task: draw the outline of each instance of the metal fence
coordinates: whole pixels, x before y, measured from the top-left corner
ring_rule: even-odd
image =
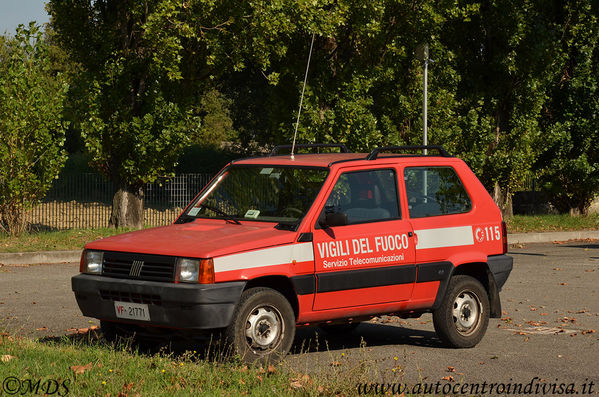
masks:
[[[113,185],[101,175],[88,173],[84,174],[63,176],[56,180],[44,199],[27,214],[28,229],[32,231],[59,230],[78,228],[94,228],[107,227],[109,221],[113,196],[115,192]],[[171,223],[179,215],[182,210],[211,179],[213,175],[205,174],[182,174],[174,177],[146,184],[144,188],[144,222],[146,226],[157,226]]]

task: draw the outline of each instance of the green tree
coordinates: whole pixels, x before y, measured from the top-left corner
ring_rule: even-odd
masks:
[[[66,154],[62,148],[65,140],[65,126],[61,116],[63,105],[68,87],[65,77],[54,70],[47,43],[43,39],[41,31],[33,22],[28,27],[18,26],[15,37],[0,37],[0,214],[2,227],[10,234],[19,234],[25,230],[25,213],[35,202],[43,197],[58,174],[66,159]]]
[[[143,223],[143,184],[171,174],[179,152],[199,131],[200,121],[195,108],[190,103],[187,84],[191,79],[184,79],[181,58],[194,52],[192,47],[186,53],[182,41],[185,36],[177,22],[178,10],[175,1],[122,1],[52,0],[48,5],[57,39],[66,48],[72,59],[81,65],[82,73],[74,91],[78,97],[81,134],[95,166],[113,182],[116,191],[113,202],[110,224],[116,227],[141,227]]]
[[[457,110],[462,134],[459,138],[458,153],[470,163],[487,188],[492,188],[493,196],[505,217],[513,215],[511,195],[530,171],[539,153],[537,145],[540,131],[539,121],[542,108],[546,100],[546,90],[551,81],[553,61],[557,53],[557,34],[553,18],[556,8],[560,7],[559,2],[549,2],[537,0],[515,1],[484,0],[463,2],[461,7],[447,10],[451,21],[445,25],[444,34],[446,45],[454,51],[460,80],[458,89],[460,106]]]
[[[555,72],[552,84],[548,91],[549,101],[543,113],[542,153],[537,164],[544,187],[548,190],[552,204],[560,211],[575,214],[586,214],[591,201],[599,191],[599,67],[599,4],[582,0],[565,3],[556,15],[556,20],[560,33],[560,54],[555,61]]]
[[[278,11],[290,15],[285,19],[299,22],[280,26],[275,23],[269,25],[273,39],[281,47],[282,51],[271,51],[268,62],[252,62],[251,58],[247,60],[245,70],[227,77],[230,96],[234,98],[233,115],[239,125],[241,139],[260,141],[264,143],[290,143],[312,34],[316,34],[298,139],[303,142],[343,142],[355,150],[367,150],[382,144],[420,144],[422,140],[422,66],[413,53],[419,43],[429,42],[436,62],[431,72],[429,125],[435,143],[448,143],[457,126],[452,110],[458,78],[455,72],[453,56],[439,40],[444,17],[434,2],[390,1],[380,0],[368,2],[337,1],[313,3],[302,17],[289,2],[273,2],[266,8],[271,14],[278,5]],[[261,26],[261,20],[278,21],[286,18],[261,13],[248,23]]]

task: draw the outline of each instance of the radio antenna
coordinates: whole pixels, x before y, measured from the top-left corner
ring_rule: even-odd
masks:
[[[294,152],[295,146],[300,117],[303,103],[304,93],[306,85],[309,68],[314,41],[315,37],[315,33],[313,33],[310,48],[304,79],[303,86],[300,99],[299,108],[295,128],[294,136],[291,151],[291,159],[294,160]]]

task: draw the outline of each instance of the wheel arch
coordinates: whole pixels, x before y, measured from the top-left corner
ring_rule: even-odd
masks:
[[[456,275],[466,275],[474,278],[482,284],[486,291],[488,296],[490,308],[490,318],[501,318],[501,305],[498,288],[493,275],[489,268],[488,264],[484,262],[472,262],[458,265],[453,268],[447,279],[441,281],[433,308],[434,309],[438,308],[445,297],[449,280]]]
[[[281,275],[271,275],[269,276],[265,276],[259,277],[249,280],[245,286],[244,291],[256,287],[265,287],[270,288],[282,294],[289,302],[294,312],[295,318],[297,320],[299,313],[299,302],[297,296],[297,294],[291,281],[287,276]]]

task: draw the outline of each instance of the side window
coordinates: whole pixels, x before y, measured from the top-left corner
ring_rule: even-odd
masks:
[[[449,167],[409,167],[404,170],[404,177],[410,218],[418,218],[443,215],[466,213],[470,211],[472,207],[471,201],[461,181],[453,168]]]
[[[353,224],[399,218],[397,179],[395,171],[391,169],[350,172],[340,175],[326,202],[324,210],[325,213],[340,213],[347,215],[347,224]]]

